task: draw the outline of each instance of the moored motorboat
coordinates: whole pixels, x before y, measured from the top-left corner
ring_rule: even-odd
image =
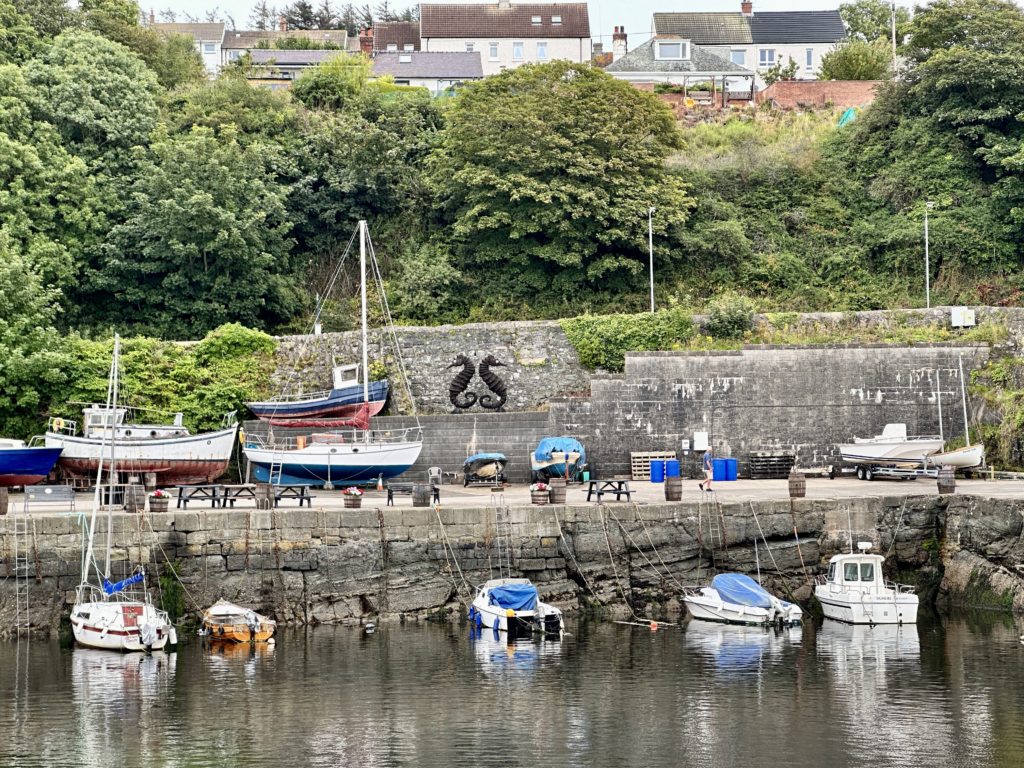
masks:
[[[924,465],[928,456],[942,450],[944,441],[941,436],[908,437],[905,423],[891,423],[885,425],[882,434],[871,438],[855,438],[852,443],[838,445],[843,461],[848,464],[860,464],[884,467],[911,467]]]
[[[212,641],[232,643],[259,643],[272,642],[276,627],[275,621],[250,609],[242,607],[225,600],[220,600],[203,612],[201,634]]]
[[[749,576],[737,573],[725,573],[714,576],[709,587],[691,588],[685,589],[683,599],[693,618],[707,621],[756,625],[779,624],[787,626],[798,624],[802,621],[802,611],[798,605],[781,600],[768,592]]]
[[[858,542],[858,552],[832,556],[827,574],[815,587],[815,596],[821,605],[824,617],[854,624],[912,624],[916,622],[919,599],[910,586],[886,582],[882,572],[884,556],[869,553],[873,544],[869,542]]]
[[[562,610],[539,601],[537,589],[529,579],[521,578],[490,579],[480,587],[471,605],[469,615],[470,621],[478,626],[512,634],[529,634],[536,632],[547,634],[558,634],[564,629]]]
[[[25,441],[10,439],[0,439],[0,487],[8,487],[32,485],[45,479],[52,470],[60,455],[62,449],[58,447],[26,446]]]

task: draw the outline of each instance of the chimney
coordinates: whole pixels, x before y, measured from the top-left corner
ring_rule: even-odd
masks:
[[[612,61],[616,61],[624,56],[627,52],[627,37],[624,26],[615,26],[612,38]]]
[[[153,26],[156,22],[155,13],[153,9],[151,8],[149,15],[149,24]]]
[[[284,15],[280,15],[279,18],[278,30],[281,32],[286,32],[288,29],[288,25],[286,19]]]
[[[752,0],[741,0],[741,11],[743,16],[749,17],[753,16],[753,5]]]
[[[360,52],[368,57],[372,57],[373,53],[373,43],[374,39],[372,26],[359,31],[359,40]]]

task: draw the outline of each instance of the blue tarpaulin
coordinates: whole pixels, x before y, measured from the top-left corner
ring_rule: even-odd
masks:
[[[535,610],[538,597],[537,588],[531,584],[514,584],[501,587],[496,587],[489,590],[489,603],[504,609],[510,609],[518,611],[529,610]]]
[[[550,461],[554,452],[566,453],[575,452],[580,454],[579,464],[585,463],[585,452],[583,446],[577,439],[567,436],[561,436],[559,437],[547,437],[542,439],[534,453],[534,458],[538,461]]]
[[[120,591],[143,580],[145,576],[144,571],[140,571],[134,574],[130,577],[112,584],[112,583],[105,579],[103,581],[103,589],[106,594],[110,595]]]
[[[723,601],[740,605],[767,609],[772,606],[771,597],[759,584],[746,575],[734,573],[718,574],[712,579],[712,586],[719,594]]]
[[[479,453],[468,457],[465,459],[465,463],[480,461],[505,461],[506,457],[505,454],[499,453]]]

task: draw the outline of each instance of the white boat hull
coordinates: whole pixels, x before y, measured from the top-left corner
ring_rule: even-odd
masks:
[[[930,465],[941,467],[946,466],[961,469],[971,468],[981,466],[984,460],[984,445],[978,444],[956,450],[930,455],[927,460]]]
[[[922,466],[930,456],[943,448],[943,441],[937,438],[931,439],[908,440],[899,442],[859,442],[838,445],[843,461],[848,464],[864,464],[882,466]]]
[[[477,626],[507,633],[541,632],[550,633],[563,631],[564,623],[561,610],[553,606],[537,601],[535,610],[513,610],[490,604],[487,590],[492,587],[501,586],[507,583],[523,583],[528,580],[518,579],[501,579],[488,581],[475,597],[471,605],[471,610]]]
[[[280,467],[281,483],[314,484],[369,481],[381,476],[385,479],[396,477],[409,469],[417,460],[422,449],[422,441],[388,443],[362,442],[340,443],[311,443],[302,448],[290,449],[265,448],[250,444],[244,447],[245,456],[252,464],[256,481],[269,482],[272,467],[277,481],[277,472]]]
[[[798,606],[790,604],[782,613],[774,607],[764,608],[753,606],[746,606],[725,601],[721,598],[717,590],[706,587],[700,589],[699,593],[693,592],[684,596],[684,602],[693,617],[700,620],[725,623],[752,625],[767,625],[779,620],[786,624],[796,624],[802,620],[802,611]]]
[[[225,472],[236,438],[238,425],[214,432],[170,438],[118,439],[116,446],[116,464],[119,472],[157,473],[159,483],[167,485],[214,481]],[[110,436],[90,438],[72,436],[54,432],[46,432],[45,446],[63,449],[59,463],[60,468],[69,475],[89,479],[95,477],[100,460],[109,461],[110,451]]]
[[[815,596],[821,604],[823,615],[828,618],[852,624],[915,624],[919,605],[918,595],[884,590],[873,593],[843,590],[827,584],[815,586]]]
[[[166,614],[148,603],[133,601],[93,601],[76,604],[72,610],[71,623],[76,642],[82,646],[95,649],[128,652],[159,650],[176,643],[176,633]]]

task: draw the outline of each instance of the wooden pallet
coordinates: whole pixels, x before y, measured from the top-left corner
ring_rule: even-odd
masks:
[[[795,462],[795,455],[791,453],[761,451],[763,452],[752,452],[748,458],[748,462],[751,479],[786,479]]]
[[[650,469],[651,461],[658,460],[672,460],[676,459],[676,454],[673,450],[668,452],[631,452],[631,474],[632,480],[650,480]]]

